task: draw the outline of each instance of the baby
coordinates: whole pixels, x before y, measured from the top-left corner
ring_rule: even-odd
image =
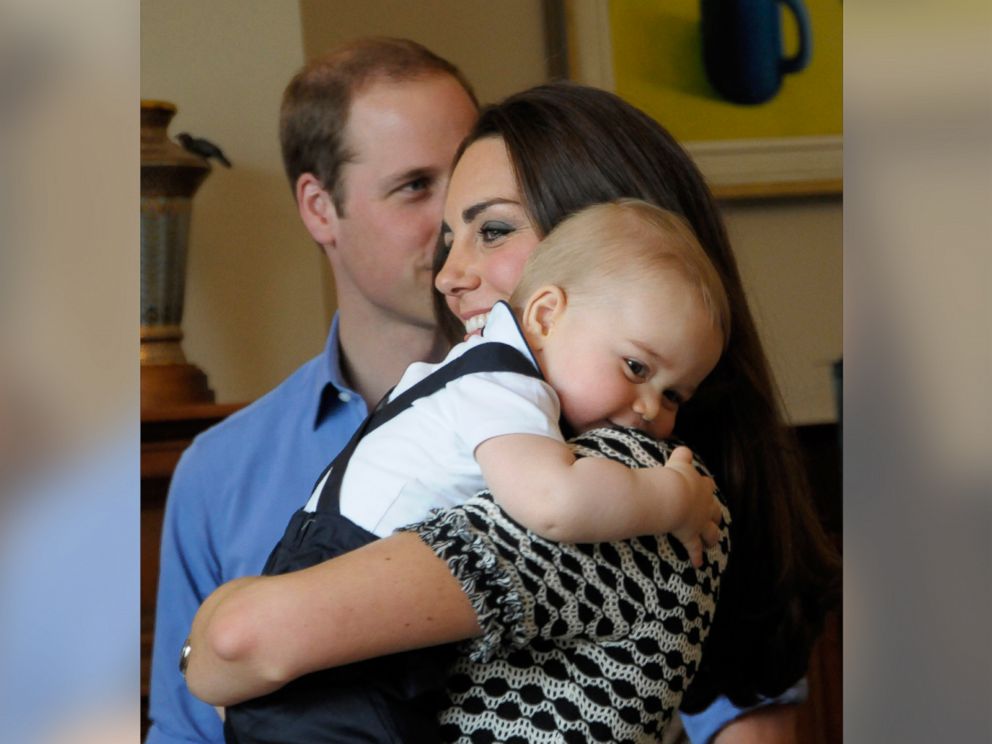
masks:
[[[611,459],[575,457],[563,436],[606,426],[636,427],[659,439],[671,436],[679,406],[688,400],[718,362],[729,335],[729,305],[718,274],[683,219],[643,202],[629,200],[590,207],[562,222],[536,248],[511,299],[492,307],[483,333],[455,346],[441,364],[414,364],[318,480],[308,504],[295,515],[265,569],[266,574],[285,573],[343,553],[425,517],[430,509],[460,503],[488,486],[496,502],[515,520],[549,540],[573,542],[605,542],[668,532],[686,547],[692,565],[701,566],[704,548],[718,541],[721,512],[712,481],[696,471],[688,447],[677,448],[663,467],[632,469]],[[287,741],[280,719],[299,725],[303,710],[319,719],[320,740],[333,740],[344,731],[364,730],[371,740],[429,740],[434,710],[423,696],[443,681],[443,668],[415,654],[390,657],[304,677],[274,694],[229,708],[225,728],[228,741]]]

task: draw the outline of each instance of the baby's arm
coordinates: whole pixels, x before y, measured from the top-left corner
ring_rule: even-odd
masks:
[[[475,456],[497,503],[513,518],[542,537],[558,542],[603,542],[627,539],[640,535],[671,533],[688,549],[693,566],[701,566],[703,545],[713,545],[718,540],[721,511],[712,479],[700,475],[692,465],[692,452],[686,447],[677,447],[664,467],[631,469],[616,461],[599,458],[576,458],[565,443],[546,437],[524,434],[513,434],[489,438],[476,448]]]

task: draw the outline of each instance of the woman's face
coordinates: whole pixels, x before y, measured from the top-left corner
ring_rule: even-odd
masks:
[[[448,257],[435,282],[437,289],[444,294],[449,308],[466,326],[466,336],[481,332],[486,316],[495,302],[508,299],[519,281],[526,261],[540,240],[526,211],[503,140],[497,137],[489,137],[476,142],[466,149],[451,176],[445,205],[442,238],[449,249]]]

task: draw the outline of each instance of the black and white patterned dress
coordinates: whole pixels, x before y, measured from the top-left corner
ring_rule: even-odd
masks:
[[[667,535],[596,544],[561,544],[545,541],[516,524],[484,492],[461,506],[436,513],[424,523],[410,527],[447,563],[473,603],[484,635],[467,643],[448,680],[450,706],[440,714],[444,741],[480,743],[603,742],[657,742],[696,670],[716,606],[720,578],[729,554],[729,514],[725,506],[720,544],[707,552],[703,567],[694,570],[683,547]],[[577,455],[609,457],[635,468],[663,464],[673,448],[636,431],[601,429],[571,440]]]

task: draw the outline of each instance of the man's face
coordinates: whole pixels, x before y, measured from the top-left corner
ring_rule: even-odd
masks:
[[[435,323],[430,299],[431,269],[453,154],[477,118],[477,111],[464,89],[451,76],[441,74],[406,82],[377,81],[353,99],[345,134],[345,144],[354,157],[342,168],[339,182],[345,197],[332,252],[340,302],[356,301],[385,321],[432,327]]]

